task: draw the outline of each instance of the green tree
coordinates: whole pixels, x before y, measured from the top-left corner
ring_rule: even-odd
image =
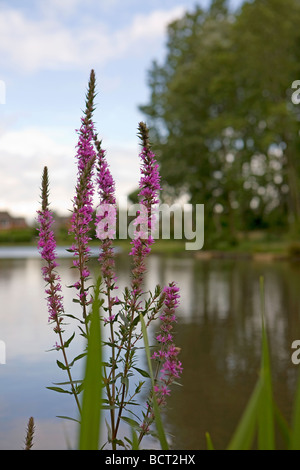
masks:
[[[163,181],[169,197],[174,198],[187,193],[192,203],[204,203],[206,212],[206,229],[223,233],[225,227],[233,236],[236,230],[248,230],[254,227],[284,226],[289,222],[294,225],[300,218],[299,193],[299,167],[297,155],[299,147],[299,108],[291,102],[291,83],[300,76],[299,39],[300,2],[296,0],[257,0],[243,5],[241,9],[233,13],[226,6],[226,1],[214,0],[207,12],[198,7],[170,25],[168,31],[167,57],[162,65],[154,62],[149,72],[150,103],[141,107],[150,122],[152,138],[159,156]]]

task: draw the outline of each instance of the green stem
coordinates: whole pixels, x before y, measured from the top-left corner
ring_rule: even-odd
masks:
[[[112,347],[112,367],[111,371],[112,377],[112,387],[111,402],[112,406],[115,406],[115,365],[116,367],[115,360],[115,344],[114,333],[113,324],[111,320],[110,322],[111,342],[113,346]],[[115,431],[115,411],[113,407],[111,410],[111,420],[112,434],[114,437]],[[108,305],[109,315],[110,319],[112,315],[112,311],[111,300],[109,285],[107,288]],[[113,447],[115,451],[115,444],[113,440]]]
[[[113,400],[110,392],[109,381],[107,377],[106,369],[104,366],[104,372],[105,384],[106,392],[110,407],[111,426],[112,432],[112,436],[113,436],[115,432],[115,428],[114,409],[115,403],[114,398]],[[113,442],[113,448],[115,447]]]
[[[159,372],[161,368],[161,361],[157,364],[156,371],[154,377],[154,384],[156,384],[158,377]],[[146,432],[147,431],[142,429],[139,435],[138,440],[138,444],[140,444],[142,440],[146,433]],[[148,406],[147,412],[144,418],[144,421],[142,422],[146,423],[150,413],[152,407]],[[150,404],[151,396],[152,394],[153,396],[154,390],[153,388],[152,388],[149,395],[149,402]],[[154,419],[153,417],[153,419],[149,424],[149,426]]]
[[[61,349],[63,355],[66,368],[70,383],[72,391],[79,411],[79,414],[81,414],[81,408],[76,390],[75,389],[74,383],[72,377],[69,364],[67,358],[61,331],[59,323],[58,318],[56,320],[57,325],[57,329],[59,337]]]
[[[124,369],[123,378],[124,379],[126,378],[130,368],[129,365],[129,355],[132,347],[131,342],[133,330],[133,323],[134,313],[136,309],[136,301],[135,301],[133,306],[132,307],[131,316],[131,320],[129,332],[128,339],[127,347],[125,357],[125,365]],[[119,426],[123,410],[125,406],[125,395],[126,387],[125,380],[124,381],[122,385],[122,392],[120,405],[116,424],[115,433],[113,436],[114,439],[116,439]]]

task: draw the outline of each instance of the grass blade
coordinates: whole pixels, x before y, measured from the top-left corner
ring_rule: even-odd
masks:
[[[288,423],[282,414],[276,403],[274,401],[274,414],[275,422],[277,425],[284,443],[286,449],[289,449],[290,445],[291,431]]]
[[[228,447],[228,450],[249,450],[253,442],[256,428],[257,418],[257,412],[259,404],[261,393],[262,383],[260,379],[257,383],[244,412],[237,428],[232,438]]]
[[[263,386],[262,386],[258,416],[258,446],[260,450],[275,450],[275,437],[274,414],[273,397],[271,373],[269,348],[265,324],[265,310],[264,287],[264,280],[261,276],[260,281],[261,311],[262,319],[262,356],[261,375]]]
[[[275,446],[274,406],[273,399],[272,385],[269,349],[265,325],[264,285],[264,281],[261,276],[260,281],[261,309],[262,325],[262,356],[260,372],[260,376],[252,394],[236,431],[228,447],[229,450],[246,450],[250,449],[254,440],[256,429],[258,430],[258,448],[261,450],[273,450]]]
[[[145,348],[149,370],[149,374],[151,379],[153,394],[153,406],[157,431],[162,450],[168,450],[169,448],[165,434],[158,405],[156,397],[154,391],[154,378],[152,366],[151,362],[150,351],[147,332],[145,322],[142,314],[140,314],[140,318]]]
[[[211,438],[210,434],[207,432],[205,433],[207,448],[209,450],[214,450],[214,448]]]
[[[294,403],[293,415],[292,424],[292,428],[290,436],[290,450],[300,450],[300,376],[299,374],[298,380],[295,398]]]
[[[102,381],[101,368],[102,354],[100,324],[100,315],[99,311],[102,303],[99,299],[100,283],[100,279],[95,286],[95,292],[90,322],[90,331],[88,341],[88,346],[85,369],[84,386],[83,392],[81,420],[79,442],[79,450],[97,450],[99,443],[101,415],[101,399]]]
[[[134,428],[131,428],[132,436],[132,450],[139,450],[139,444],[137,434]]]

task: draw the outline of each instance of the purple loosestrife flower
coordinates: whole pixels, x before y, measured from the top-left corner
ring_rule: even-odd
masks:
[[[139,125],[139,133],[142,143],[142,149],[140,156],[142,162],[141,171],[139,199],[141,210],[136,219],[135,224],[140,225],[141,231],[135,231],[135,236],[131,243],[133,246],[130,253],[133,257],[134,266],[132,272],[133,276],[132,281],[132,289],[135,299],[142,291],[141,286],[143,279],[143,275],[146,269],[145,263],[145,259],[151,250],[151,246],[154,242],[151,234],[155,223],[155,216],[153,212],[154,206],[159,203],[158,195],[160,188],[160,178],[157,161],[154,154],[150,148],[148,133],[149,133],[147,126],[142,121]]]
[[[78,167],[76,193],[73,203],[73,212],[71,220],[71,227],[69,233],[74,233],[74,242],[71,248],[76,258],[72,263],[79,271],[79,281],[73,285],[79,291],[78,295],[80,303],[83,307],[83,317],[86,318],[86,307],[92,300],[88,298],[87,289],[84,284],[90,274],[87,264],[89,257],[90,248],[88,244],[91,239],[89,235],[93,212],[93,199],[94,189],[92,180],[93,174],[93,169],[96,158],[96,154],[94,148],[94,125],[92,121],[93,105],[95,94],[95,75],[93,69],[91,72],[86,101],[85,117],[81,119],[82,123],[79,132],[79,139],[77,147],[77,161]]]
[[[160,367],[160,373],[154,390],[157,396],[158,402],[160,404],[165,404],[165,396],[170,394],[169,387],[174,380],[179,378],[182,372],[182,365],[177,356],[180,352],[180,348],[176,347],[173,341],[173,337],[170,332],[173,328],[173,323],[176,321],[175,310],[179,304],[179,289],[173,282],[164,288],[165,297],[163,313],[160,317],[161,323],[160,332],[156,337],[156,339],[160,345],[160,349],[152,355],[152,359],[157,360]]]
[[[38,216],[39,231],[38,248],[42,258],[46,261],[46,265],[42,267],[42,271],[43,277],[47,284],[46,291],[49,316],[49,321],[54,321],[57,323],[56,332],[60,331],[60,316],[63,312],[63,298],[61,292],[60,278],[54,269],[59,265],[56,261],[56,244],[52,228],[53,220],[53,216],[48,206],[48,188],[49,184],[48,177],[48,170],[46,166],[43,171],[42,184],[42,208],[37,212]]]
[[[160,317],[161,322],[160,331],[156,338],[160,346],[159,350],[154,352],[151,358],[157,362],[157,368],[155,376],[155,384],[153,389],[159,406],[165,406],[167,397],[171,394],[170,387],[174,380],[179,378],[183,370],[181,362],[177,359],[181,348],[176,347],[173,341],[173,337],[170,332],[173,328],[173,325],[176,321],[175,310],[179,304],[179,289],[173,282],[164,288],[164,305],[162,313]],[[139,440],[141,441],[142,437],[150,431],[150,426],[154,419],[154,412],[151,397],[147,404],[147,412],[141,425],[141,431]]]
[[[96,180],[100,199],[100,203],[97,209],[96,218],[96,235],[100,241],[100,251],[99,260],[102,274],[106,287],[106,293],[109,305],[108,306],[110,313],[114,304],[119,302],[118,298],[111,296],[111,290],[117,289],[116,284],[115,265],[113,245],[113,241],[116,233],[116,209],[115,184],[105,157],[105,152],[101,147],[101,143],[95,134],[95,144],[97,152],[97,175]],[[111,313],[109,318],[112,322],[114,317]]]

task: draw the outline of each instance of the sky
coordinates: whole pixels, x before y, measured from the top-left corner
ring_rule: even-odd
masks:
[[[76,177],[76,154],[77,132],[85,103],[85,96],[91,68],[95,70],[97,83],[96,109],[94,115],[95,125],[116,184],[116,195],[121,205],[129,193],[137,188],[139,179],[139,140],[137,136],[138,123],[147,118],[139,110],[139,106],[149,102],[149,90],[147,79],[153,60],[163,63],[166,54],[167,24],[183,16],[186,11],[193,11],[196,5],[207,8],[211,0],[60,0],[0,0],[0,211],[8,210],[12,216],[24,216],[28,222],[33,222],[40,205],[40,182],[44,166],[48,166],[50,181],[50,207],[61,215],[67,214],[72,207]],[[241,0],[231,0],[230,5],[234,8],[240,4]]]

